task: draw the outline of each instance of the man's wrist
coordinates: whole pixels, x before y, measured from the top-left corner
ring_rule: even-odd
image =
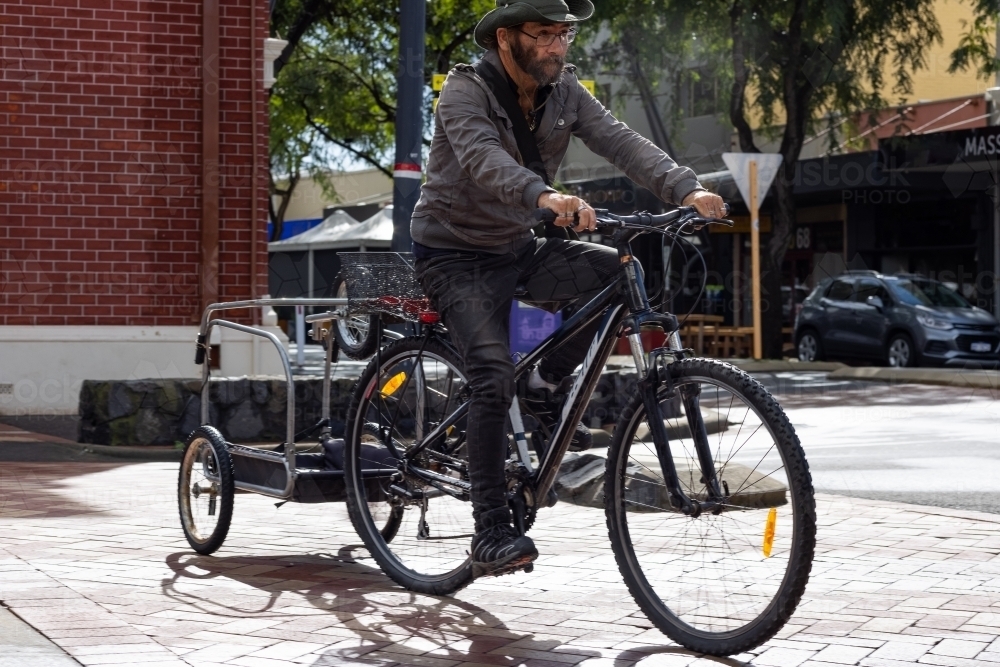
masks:
[[[545,193],[557,193],[557,191],[548,186],[540,178],[537,183],[531,183],[525,189],[523,195],[523,200],[526,208],[532,209],[541,207],[539,200]]]
[[[683,205],[684,200],[693,193],[698,192],[708,192],[696,179],[690,178],[681,181],[675,185],[672,195],[673,201],[678,205]]]

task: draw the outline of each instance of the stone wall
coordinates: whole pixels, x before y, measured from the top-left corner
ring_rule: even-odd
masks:
[[[85,381],[81,389],[79,415],[79,442],[106,445],[171,445],[184,440],[200,423],[201,380]],[[229,442],[281,442],[285,440],[286,416],[286,381],[280,378],[242,378],[212,379],[210,385],[210,423],[219,428]],[[296,433],[317,423],[321,416],[322,378],[300,378],[295,381]],[[342,435],[353,379],[334,380],[331,387],[331,420],[334,435]]]
[[[171,445],[183,441],[200,423],[201,380],[152,379],[120,381],[85,381],[81,387],[79,407],[79,442],[112,446]],[[286,383],[283,378],[259,377],[213,378],[210,384],[210,423],[219,428],[229,442],[281,442],[285,440],[286,408]],[[635,385],[635,374],[608,370],[602,377],[582,421],[589,427],[598,428],[613,423]],[[321,418],[322,378],[311,378],[295,378],[296,433],[313,425]],[[331,388],[331,416],[333,435],[342,437],[354,379],[333,380]]]

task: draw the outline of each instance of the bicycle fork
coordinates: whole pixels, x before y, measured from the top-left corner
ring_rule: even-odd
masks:
[[[657,456],[672,505],[693,518],[705,510],[720,512],[724,498],[720,490],[712,454],[700,408],[700,388],[684,386],[679,389],[702,473],[701,478],[707,490],[705,503],[691,498],[682,489],[669,444],[669,437],[660,407],[658,392],[661,365],[659,361],[664,352],[681,353],[681,343],[676,327],[676,318],[651,312],[643,283],[642,270],[636,261],[620,247],[627,283],[626,298],[633,313],[626,322],[626,334],[640,380],[639,384]],[[644,352],[640,334],[641,325],[646,322],[657,324],[668,332],[668,349],[651,353],[648,364]],[[669,368],[665,367],[665,373],[669,382]]]
[[[656,453],[673,507],[694,518],[707,510],[717,513],[721,511],[725,497],[721,491],[712,453],[700,407],[700,388],[692,386],[682,386],[678,389],[697,455],[701,474],[701,480],[707,491],[706,500],[702,502],[688,496],[683,490],[670,448],[669,437],[660,406],[658,390],[662,380],[669,380],[669,367],[663,369],[668,377],[660,378],[661,365],[657,362],[662,354],[651,353],[654,363],[647,365],[637,333],[631,333],[628,338],[640,375],[639,388],[641,392]],[[671,348],[675,348],[677,335],[674,331],[670,337]]]

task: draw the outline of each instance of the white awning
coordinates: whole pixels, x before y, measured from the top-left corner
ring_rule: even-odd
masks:
[[[332,214],[317,227],[285,240],[269,243],[268,248],[269,252],[286,252],[354,248],[362,247],[369,248],[389,248],[393,232],[392,205],[386,207],[370,218],[360,223],[355,222],[350,216],[342,211],[336,211]]]

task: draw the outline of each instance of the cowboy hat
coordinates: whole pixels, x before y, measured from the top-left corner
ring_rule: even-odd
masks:
[[[505,0],[496,0],[497,7],[485,15],[475,28],[474,37],[476,43],[480,46],[488,49],[496,46],[496,32],[498,28],[518,25],[528,22],[558,23],[582,21],[590,18],[594,11],[594,6],[590,0],[523,0],[516,2]]]

